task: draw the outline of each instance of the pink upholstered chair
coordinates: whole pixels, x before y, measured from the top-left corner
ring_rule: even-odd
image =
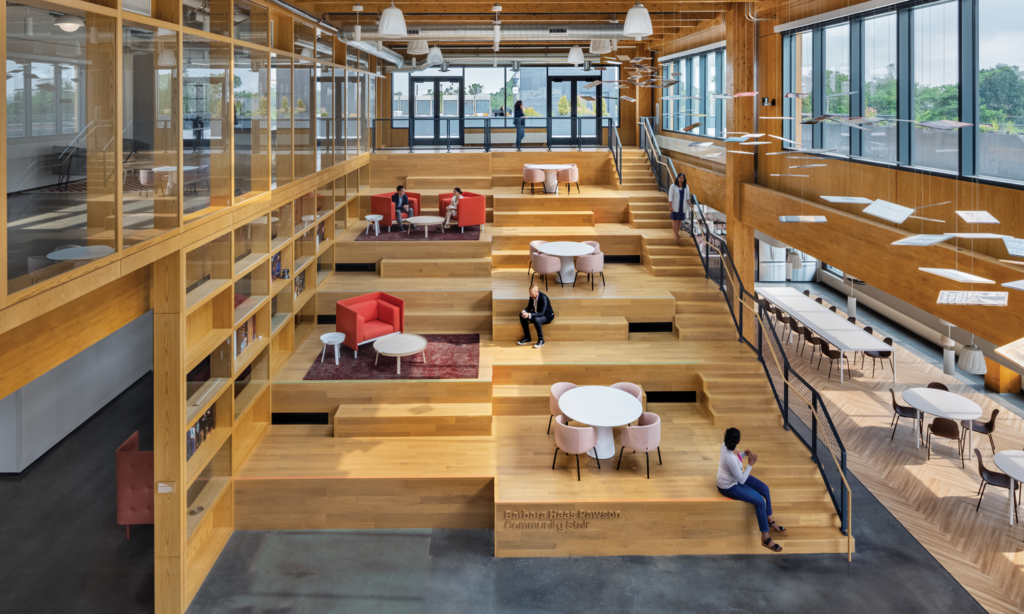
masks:
[[[531,285],[536,274],[541,274],[545,282],[545,292],[548,288],[547,274],[558,274],[561,269],[561,263],[558,257],[546,255],[539,253],[532,256],[534,272],[531,278]],[[561,283],[560,276],[557,280]]]
[[[565,392],[578,387],[573,383],[563,382],[552,384],[549,395],[549,406],[550,414],[547,434],[550,434],[551,426],[552,417],[563,415],[559,407],[559,399]]]
[[[592,246],[594,249],[594,253],[601,252],[599,242],[595,241],[583,241],[582,243],[586,245]]]
[[[579,193],[579,188],[578,184],[579,176],[579,169],[574,164],[571,168],[557,171],[557,180],[559,183],[564,182],[567,184],[567,189],[571,194],[571,189],[570,184],[575,183],[577,188],[577,192]]]
[[[533,264],[533,256],[537,253],[539,253],[539,246],[547,242],[548,241],[538,240],[536,241],[531,241],[529,251],[530,258],[530,262],[528,266],[528,275],[531,272]]]
[[[127,537],[130,541],[130,525],[135,524],[154,524],[154,451],[139,451],[139,434],[137,430],[115,452],[115,471],[117,515],[117,523],[126,526]]]
[[[649,451],[658,450],[659,464],[662,464],[660,452],[661,423],[659,415],[649,412],[645,412],[640,416],[637,427],[628,426],[624,428],[620,436],[620,441],[622,448],[616,470],[620,468],[623,451],[627,446],[635,451],[644,451],[647,458],[647,480],[650,476],[649,467]],[[556,443],[558,433],[556,425]]]
[[[599,272],[602,276],[602,284],[606,285],[603,271],[604,261],[604,253],[597,252],[592,254],[577,257],[575,261],[575,268],[578,273],[586,273],[592,284],[592,291],[594,288],[594,276]],[[579,278],[578,274],[573,283],[573,287]]]
[[[593,427],[574,427],[566,424],[566,416],[560,415],[555,417],[555,437],[556,447],[551,470],[554,470],[559,450],[576,455],[578,482],[580,478],[579,454],[594,450],[599,470],[601,462],[596,457],[597,430]]]
[[[543,170],[526,167],[524,165],[523,174],[523,183],[521,189],[521,194],[523,191],[526,183],[531,183],[531,194],[534,194],[534,185],[539,183],[543,186],[545,178],[545,174]]]
[[[612,385],[611,388],[622,390],[634,396],[639,401],[643,404],[643,396],[641,387],[635,384],[626,382],[620,382]]]

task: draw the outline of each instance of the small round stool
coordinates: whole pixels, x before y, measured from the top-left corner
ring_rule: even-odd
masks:
[[[373,227],[375,231],[375,236],[379,236],[379,222],[383,219],[383,215],[368,215],[364,218],[369,222],[371,222]],[[369,229],[371,224],[368,224],[366,230],[365,234],[368,234]]]
[[[324,347],[321,358],[321,362],[324,361],[326,350],[329,345],[334,347],[335,364],[340,365],[340,345],[344,342],[346,335],[343,333],[333,332],[321,335],[320,339],[324,343]]]

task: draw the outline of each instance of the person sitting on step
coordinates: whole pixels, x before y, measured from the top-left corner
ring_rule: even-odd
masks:
[[[724,442],[720,449],[720,464],[716,479],[719,492],[726,497],[754,505],[761,536],[761,544],[773,552],[782,552],[782,547],[773,541],[769,531],[785,532],[785,528],[773,520],[769,488],[761,481],[750,475],[753,466],[758,460],[757,454],[750,451],[736,452],[736,448],[740,441],[741,435],[737,428],[730,428],[725,431]],[[744,458],[749,464],[743,469]]]
[[[542,325],[553,322],[554,316],[549,298],[539,291],[539,287],[535,284],[530,287],[530,296],[526,308],[520,312],[520,319],[524,334],[523,338],[517,344],[521,346],[529,344],[531,340],[529,325],[532,320],[538,335],[538,342],[532,347],[539,348],[545,345]]]
[[[458,203],[462,194],[462,190],[456,186],[453,191],[451,202],[446,209],[446,213],[444,225],[445,228],[449,228],[452,215],[457,215],[458,211]]]

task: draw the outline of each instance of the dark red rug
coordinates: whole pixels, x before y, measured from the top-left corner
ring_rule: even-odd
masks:
[[[423,355],[419,354],[402,358],[402,374],[397,374],[396,358],[380,356],[375,366],[376,353],[371,343],[361,346],[357,359],[353,357],[352,349],[342,346],[339,366],[334,364],[332,352],[329,348],[324,362],[320,362],[320,353],[305,375],[303,380],[366,380],[407,379],[477,379],[479,372],[479,359],[480,355],[479,334],[426,334],[421,336],[427,339],[426,356],[427,364],[423,364]]]
[[[431,226],[429,230],[429,238],[425,238],[422,226],[417,230],[412,230],[409,235],[402,231],[398,231],[397,226],[393,227],[390,233],[382,224],[380,236],[375,236],[372,227],[368,235],[364,232],[357,236],[356,241],[476,241],[480,239],[480,226],[465,226],[465,232],[461,232],[459,227],[453,227],[442,233],[439,226]]]

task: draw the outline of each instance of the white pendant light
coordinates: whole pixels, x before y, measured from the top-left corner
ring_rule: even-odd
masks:
[[[589,52],[593,54],[603,54],[612,52],[610,39],[595,39],[591,41]]]
[[[378,40],[376,44],[377,50],[378,52],[383,51],[383,42]]]
[[[426,59],[426,63],[431,64],[439,64],[443,63],[443,57],[441,51],[436,44],[433,48],[431,48],[428,54]]]
[[[408,36],[404,16],[401,10],[395,6],[392,0],[392,5],[384,10],[381,15],[378,35],[382,38],[404,38]]]
[[[618,43],[617,39],[612,39],[611,42],[611,51],[614,51],[613,52],[618,50]]]
[[[582,50],[578,45],[574,45],[571,49],[568,56],[568,62],[577,66],[583,63],[585,60]]]
[[[634,37],[638,42],[644,37],[653,35],[653,29],[651,20],[648,12],[639,2],[628,10],[623,30],[623,35],[629,37]]]
[[[157,65],[160,67],[173,67],[175,64],[175,53],[171,48],[165,47],[160,51],[157,60]]]
[[[55,19],[54,24],[55,25],[65,32],[71,33],[76,31],[85,25],[83,20],[79,17],[65,14]]]
[[[361,27],[358,22],[359,17],[359,13],[363,11],[363,7],[359,4],[353,5],[352,11],[356,13],[356,24],[354,27],[354,32],[353,39],[356,43],[361,41]],[[273,20],[270,25],[273,26]]]
[[[974,336],[972,333],[971,344],[964,347],[959,358],[958,367],[964,372],[977,375],[985,375],[988,371],[983,353],[974,343]]]
[[[413,56],[421,55],[425,55],[429,53],[429,46],[427,41],[423,39],[415,39],[410,41],[406,52]]]

